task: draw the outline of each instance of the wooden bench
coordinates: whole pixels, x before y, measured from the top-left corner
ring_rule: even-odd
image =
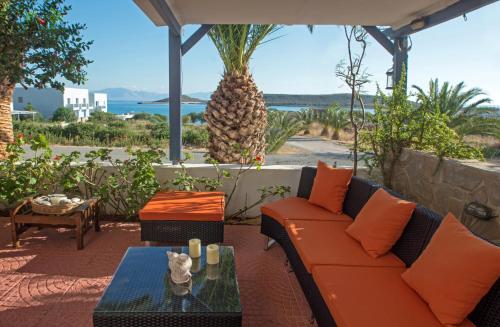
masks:
[[[20,247],[19,238],[22,233],[31,227],[36,227],[40,228],[49,227],[59,227],[74,228],[75,232],[78,250],[84,249],[84,242],[83,238],[92,223],[96,232],[100,232],[99,219],[99,199],[92,199],[88,200],[73,212],[66,215],[46,215],[34,213],[31,209],[31,200],[29,199],[24,201],[11,211],[11,228],[13,247]]]

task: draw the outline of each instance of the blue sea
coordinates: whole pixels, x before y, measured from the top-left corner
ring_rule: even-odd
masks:
[[[164,103],[160,104],[138,104],[137,101],[108,101],[108,111],[115,114],[138,113],[144,112],[152,114],[161,114],[168,117],[169,105]],[[206,109],[206,104],[182,104],[181,109],[183,115],[195,112],[196,113],[202,112]],[[273,106],[272,108],[285,111],[299,111],[305,107],[277,106]]]

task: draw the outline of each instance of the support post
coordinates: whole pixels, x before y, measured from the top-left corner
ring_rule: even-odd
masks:
[[[170,131],[169,146],[169,157],[173,164],[177,164],[181,160],[182,140],[181,104],[181,67],[182,57],[181,48],[182,42],[181,37],[181,33],[177,33],[175,29],[169,27],[169,125]]]
[[[408,36],[401,36],[394,39],[394,43],[393,62],[393,77],[394,85],[397,85],[400,81],[402,77],[403,71],[404,70],[406,78],[405,83],[405,90],[407,87],[407,83],[408,77],[407,73],[408,69]]]

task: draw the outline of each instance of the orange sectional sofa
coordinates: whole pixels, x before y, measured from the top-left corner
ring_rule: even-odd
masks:
[[[301,285],[319,326],[337,326],[362,327],[369,326],[402,327],[443,326],[420,296],[403,281],[401,275],[422,253],[442,220],[440,215],[418,204],[410,220],[399,239],[389,253],[377,258],[370,256],[357,241],[344,232],[374,192],[382,186],[370,182],[356,177],[352,178],[343,204],[343,214],[334,214],[307,201],[310,196],[317,168],[305,167],[302,172],[297,196],[267,204],[261,208],[262,216],[261,232],[279,243],[286,252],[289,262]],[[500,327],[500,281],[498,280],[461,326]]]

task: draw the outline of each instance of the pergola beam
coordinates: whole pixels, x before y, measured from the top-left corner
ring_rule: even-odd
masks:
[[[151,0],[152,5],[164,21],[168,23],[169,28],[174,30],[179,37],[181,34],[182,27],[170,7],[167,3],[166,0]]]
[[[182,43],[181,49],[182,55],[185,55],[202,37],[207,34],[210,29],[215,25],[211,24],[204,24],[199,27],[187,40]]]
[[[376,26],[363,26],[363,27],[374,39],[392,55],[394,52],[394,43]]]
[[[399,28],[391,33],[395,38],[403,35],[408,35],[431,27],[463,15],[487,5],[495,2],[498,0],[461,0],[446,8],[433,14],[423,17],[419,20]]]
[[[181,101],[182,90],[181,83],[181,66],[182,62],[181,43],[181,35],[177,33],[174,29],[169,28],[169,131],[169,159],[175,164],[181,161],[182,141]]]

